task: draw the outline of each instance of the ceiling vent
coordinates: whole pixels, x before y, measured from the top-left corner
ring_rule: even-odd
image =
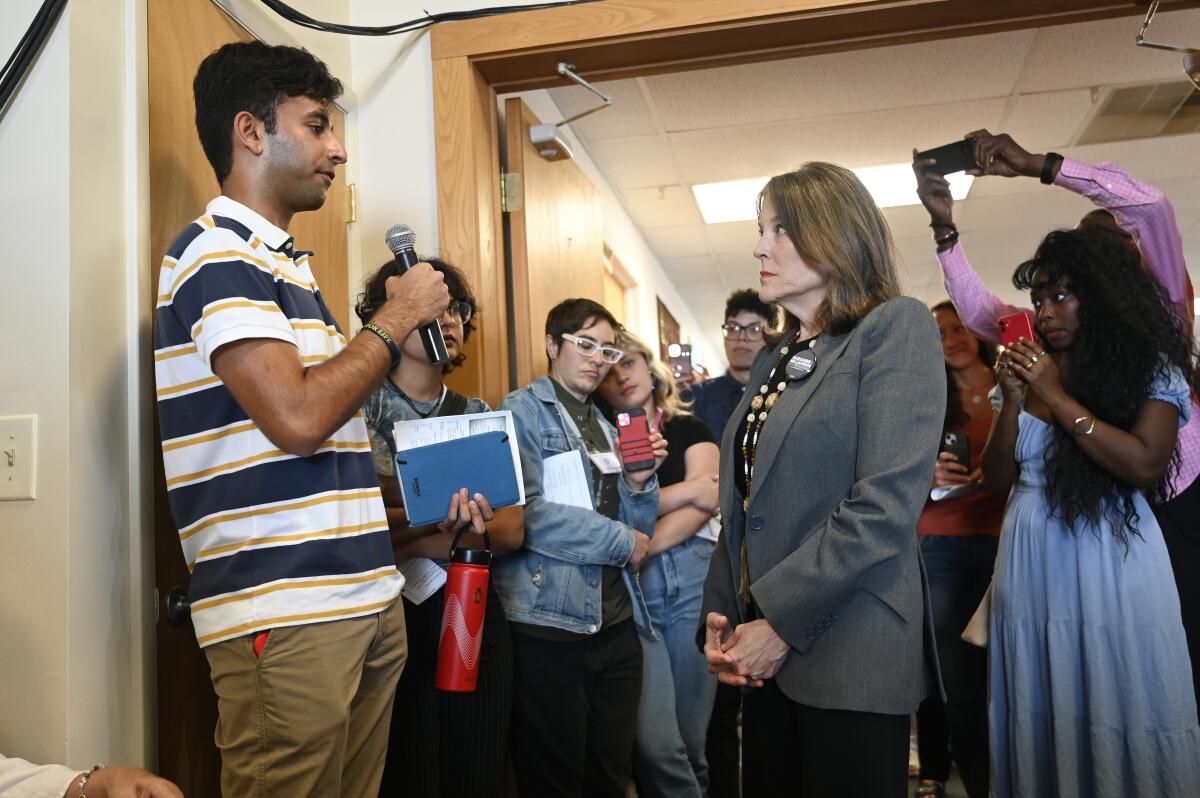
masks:
[[[1079,145],[1114,142],[1188,133],[1200,131],[1200,94],[1191,82],[1186,80],[1111,89],[1099,110],[1075,142]]]

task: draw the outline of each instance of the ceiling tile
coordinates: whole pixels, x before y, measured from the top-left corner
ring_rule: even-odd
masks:
[[[757,225],[755,221],[742,221],[707,225],[708,240],[711,244],[713,253],[723,258],[729,257],[742,258],[751,264],[755,262],[752,252],[758,238]]]
[[[637,226],[644,230],[652,228],[703,224],[690,190],[677,185],[658,188],[632,189],[621,192],[625,209]]]
[[[685,181],[694,184],[771,175],[787,171],[806,161],[817,160],[830,161],[852,167],[911,161],[912,147],[929,148],[960,138],[967,132],[985,126],[993,128],[1000,119],[1006,99],[996,99],[930,107],[902,109],[834,118],[781,123],[733,129],[698,131],[670,135]]]
[[[660,262],[664,269],[676,281],[676,288],[681,289],[690,283],[720,281],[715,259],[708,255],[691,257],[662,259]]]
[[[1020,95],[1014,98],[1007,114],[1003,132],[1010,134],[1014,139],[1031,152],[1044,152],[1048,150],[1058,150],[1072,142],[1093,111],[1092,93],[1088,88],[1064,91]]]
[[[830,116],[942,102],[948,103],[1009,95],[1018,77],[1024,56],[1034,36],[1031,30],[814,56],[648,77],[644,79],[666,130],[672,132]]]
[[[588,142],[586,146],[589,156],[605,176],[610,186],[616,189],[656,187],[678,183],[680,179],[670,142],[663,136],[649,136]]]
[[[613,98],[612,105],[569,124],[571,128],[582,140],[593,141],[610,138],[649,135],[659,132],[635,80],[630,79],[595,84],[599,89]],[[549,94],[561,112],[564,119],[601,104],[602,100],[593,93],[580,86],[568,86],[550,89]]]
[[[1121,18],[1051,27],[1039,30],[1030,53],[1026,71],[1017,88],[1021,92],[1033,92],[1157,81],[1183,78],[1182,54],[1137,47],[1134,42],[1144,15],[1140,14]],[[1156,14],[1149,37],[1152,41],[1184,46],[1200,47],[1200,11],[1191,10]]]
[[[648,229],[643,233],[646,240],[660,260],[707,256],[709,252],[703,224],[690,226],[654,228]]]

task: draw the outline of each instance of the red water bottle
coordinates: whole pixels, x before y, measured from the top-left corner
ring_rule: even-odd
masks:
[[[473,692],[478,684],[479,661],[482,648],[491,556],[490,541],[485,531],[483,549],[458,548],[459,538],[468,527],[460,531],[452,544],[445,593],[443,616],[439,638],[435,685],[439,690],[455,692]]]

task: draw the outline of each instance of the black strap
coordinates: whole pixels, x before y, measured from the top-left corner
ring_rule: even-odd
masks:
[[[451,389],[447,388],[445,397],[436,414],[439,417],[461,415],[465,412],[468,402],[468,398]]]

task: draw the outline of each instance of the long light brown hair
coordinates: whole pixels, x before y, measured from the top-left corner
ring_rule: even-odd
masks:
[[[769,198],[785,230],[806,262],[826,278],[826,295],[812,322],[824,330],[837,335],[847,331],[874,307],[900,295],[895,249],[889,226],[866,188],[850,170],[831,163],[809,162],[794,171],[772,177],[758,197],[759,211],[765,198]],[[787,313],[787,326],[794,326],[797,320]]]

